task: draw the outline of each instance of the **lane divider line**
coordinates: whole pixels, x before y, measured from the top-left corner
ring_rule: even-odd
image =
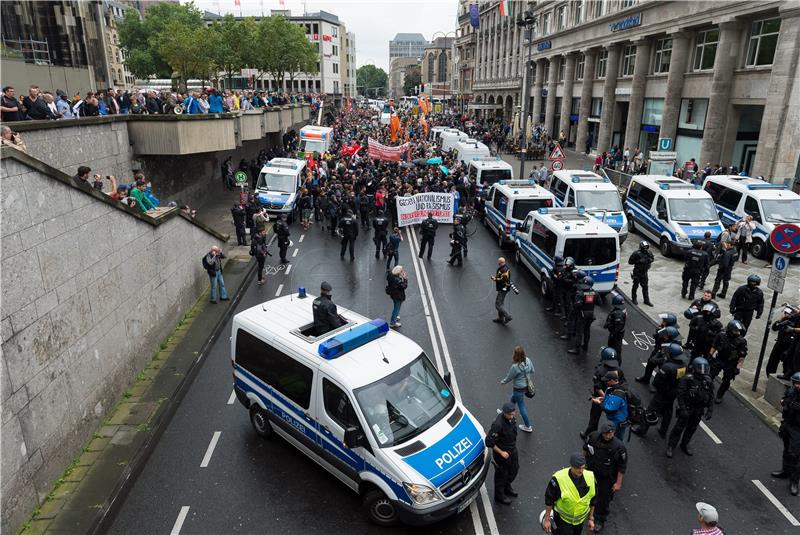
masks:
[[[232,389],[231,394],[227,402],[227,405],[232,405],[236,398],[234,389],[233,391]]]
[[[285,271],[285,275],[288,275],[290,272],[292,268],[292,264],[288,264]]]
[[[293,252],[292,256],[293,258],[296,257],[299,251],[299,248],[296,248]]]
[[[434,332],[430,311],[424,292],[420,271],[419,260],[413,249],[411,242],[411,236],[412,232],[409,226],[406,228],[409,247],[411,254],[411,259],[417,281],[424,313],[434,353],[435,363],[440,374],[444,374],[443,366],[439,349]]]
[[[208,447],[200,465],[201,468],[205,468],[209,466],[210,461],[219,439],[221,435],[221,431],[215,431],[212,437]]]
[[[179,535],[183,524],[188,514],[190,507],[188,506],[182,506],[180,510],[177,518],[169,535]]]
[[[280,284],[277,289],[275,295],[275,297],[281,296],[280,295],[284,285],[282,284]]]
[[[793,526],[800,526],[800,522],[792,514],[759,480],[752,480],[752,482],[767,498],[787,519]]]
[[[302,243],[304,239],[305,235],[306,234],[302,234],[299,239],[298,242],[298,243]]]

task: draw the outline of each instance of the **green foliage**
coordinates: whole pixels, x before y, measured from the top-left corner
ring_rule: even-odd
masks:
[[[388,75],[383,69],[379,68],[372,64],[368,64],[358,68],[356,72],[357,76],[357,86],[359,94],[370,97],[381,96],[385,95],[388,81]]]
[[[191,78],[200,77],[207,73],[213,64],[213,60],[210,51],[212,47],[197,44],[206,43],[210,40],[211,31],[204,26],[195,27],[179,22],[170,28],[169,32],[160,37],[157,50],[159,54],[171,68],[171,76],[180,79],[180,85],[183,89],[187,80]]]
[[[209,39],[204,46],[210,50],[213,66],[225,74],[229,82],[233,75],[238,73],[244,68],[253,63],[255,59],[252,52],[252,44],[256,34],[256,24],[252,18],[247,18],[243,20],[236,20],[233,15],[228,14],[223,17],[222,22],[215,22],[210,28]]]
[[[309,42],[302,27],[295,24],[288,24],[285,46],[285,53],[282,58],[286,63],[286,69],[291,81],[298,73],[305,73],[314,74],[318,72],[318,63],[319,57],[317,48]]]
[[[413,65],[406,68],[403,90],[405,96],[410,96],[414,94],[414,88],[421,84],[421,69],[419,65]]]

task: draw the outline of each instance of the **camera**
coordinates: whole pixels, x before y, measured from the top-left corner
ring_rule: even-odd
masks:
[[[517,295],[521,294],[519,290],[513,282],[509,282],[509,288]]]

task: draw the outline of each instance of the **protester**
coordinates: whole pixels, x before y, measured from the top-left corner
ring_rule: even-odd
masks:
[[[525,402],[525,396],[530,393],[528,385],[532,385],[532,376],[534,372],[534,368],[531,361],[527,356],[522,346],[515,346],[512,358],[512,364],[507,374],[500,382],[502,384],[512,383],[512,393],[510,401],[518,406],[519,413],[523,420],[519,427],[522,431],[529,433],[533,431]]]
[[[408,275],[401,265],[396,265],[392,270],[387,273],[387,279],[386,292],[391,298],[393,303],[393,307],[390,319],[390,327],[399,329],[402,325],[399,316],[402,303],[406,298],[405,291],[408,285]]]

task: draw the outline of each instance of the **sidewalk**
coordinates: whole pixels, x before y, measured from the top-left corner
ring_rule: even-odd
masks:
[[[745,283],[747,276],[754,273],[760,275],[765,298],[765,310],[761,319],[753,321],[747,336],[749,353],[741,373],[732,384],[731,391],[741,399],[769,425],[776,429],[780,419],[780,412],[764,398],[768,381],[764,371],[775,337],[771,333],[766,349],[757,391],[751,391],[772,295],[772,291],[766,287],[770,268],[765,266],[765,261],[749,258],[747,264],[737,263],[734,268],[727,299],[717,301],[722,311],[721,320],[724,326],[731,318],[729,311],[730,298],[737,287]],[[683,263],[680,259],[663,257],[655,247],[654,251],[655,261],[650,272],[650,297],[655,307],[640,307],[643,314],[658,323],[657,313],[669,311],[678,315],[680,331],[685,335],[688,331],[689,322],[682,314],[691,302],[680,298],[681,275]],[[632,286],[631,275],[632,270],[627,260],[644,238],[633,232],[621,247],[620,256],[621,262],[618,288],[628,297]],[[593,157],[566,149],[565,169],[592,169]],[[795,301],[800,291],[800,277],[787,277],[784,292],[778,297],[778,305],[788,301]],[[516,175],[519,168],[519,158],[505,154],[501,157],[513,166]],[[526,176],[534,165],[549,164],[548,161],[525,161]],[[716,270],[713,266],[706,285],[711,288]],[[695,297],[699,297],[703,294],[699,289]],[[629,302],[628,307],[636,306]]]
[[[229,208],[238,200],[238,191],[221,193],[199,208],[197,219],[223,233],[233,235],[227,244],[219,244],[228,257],[224,269],[230,300],[214,306],[209,303],[209,290],[205,291],[176,327],[172,335],[162,342],[159,350],[124,393],[116,406],[107,415],[104,423],[56,483],[42,506],[36,510],[20,532],[24,535],[46,534],[53,535],[100,532],[109,514],[122,499],[126,482],[135,477],[144,464],[196,374],[212,341],[224,334],[221,330],[254,272],[254,266],[248,253],[248,247],[237,247]]]

